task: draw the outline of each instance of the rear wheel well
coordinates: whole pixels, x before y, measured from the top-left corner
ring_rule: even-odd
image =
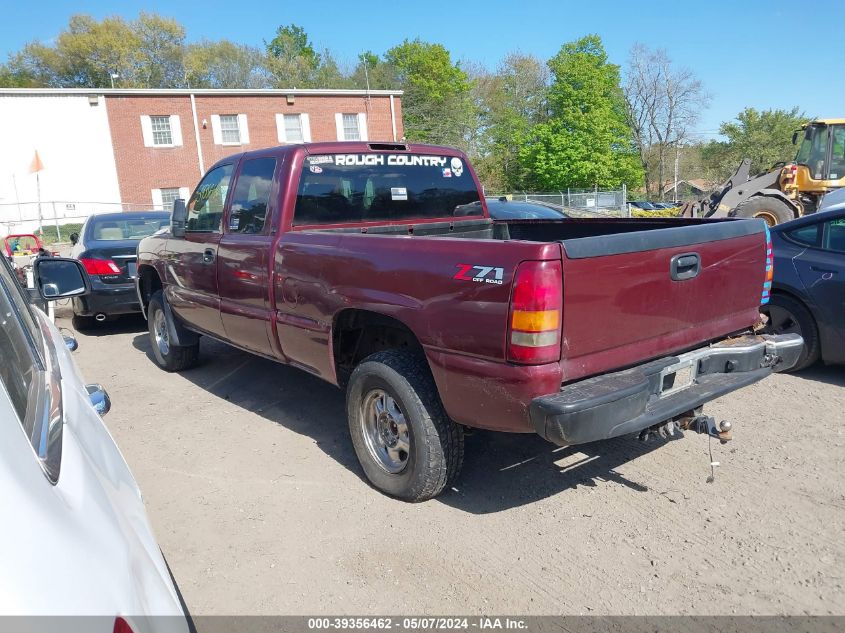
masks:
[[[364,310],[348,309],[341,312],[335,317],[332,332],[333,353],[338,384],[345,387],[353,370],[362,360],[379,351],[402,349],[417,353],[424,358],[422,347],[417,338],[405,324],[394,318],[378,313]]]
[[[146,312],[150,299],[155,292],[163,289],[163,285],[157,271],[152,266],[141,266],[138,270],[140,297],[144,311]]]

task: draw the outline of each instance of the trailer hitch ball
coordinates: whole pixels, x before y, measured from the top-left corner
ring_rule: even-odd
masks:
[[[726,420],[722,420],[719,425],[719,428],[721,432],[725,433],[730,432],[732,428],[732,424],[730,421]]]

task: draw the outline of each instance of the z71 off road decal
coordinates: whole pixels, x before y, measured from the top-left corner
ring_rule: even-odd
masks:
[[[458,271],[452,279],[499,285],[503,284],[504,269],[500,267],[464,264],[457,264]]]

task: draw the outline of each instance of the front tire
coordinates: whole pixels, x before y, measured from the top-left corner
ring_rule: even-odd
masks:
[[[796,364],[785,372],[799,371],[815,363],[820,355],[820,339],[815,321],[809,310],[800,302],[788,296],[780,294],[773,294],[769,303],[760,309],[769,319],[764,330],[765,334],[785,334],[792,333],[799,334],[804,340],[803,348]]]
[[[755,218],[762,219],[771,227],[795,219],[795,215],[792,209],[784,202],[775,197],[765,196],[758,196],[749,199],[739,204],[736,208],[734,213],[735,217],[746,218]]]
[[[464,440],[462,427],[454,423],[445,413],[425,359],[405,351],[391,350],[372,354],[356,367],[350,378],[347,391],[347,414],[352,442],[359,461],[368,479],[374,487],[391,496],[408,501],[417,502],[434,498],[458,475],[463,463]]]
[[[168,372],[178,372],[189,368],[197,364],[199,349],[199,342],[186,346],[175,345],[171,340],[170,333],[172,326],[169,322],[163,306],[164,302],[163,294],[160,289],[154,293],[150,299],[147,312],[149,333],[153,356],[157,365]]]

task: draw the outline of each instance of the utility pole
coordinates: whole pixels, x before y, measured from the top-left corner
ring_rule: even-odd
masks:
[[[678,193],[679,171],[679,164],[680,144],[676,144],[676,152],[674,172],[674,185],[673,202],[678,202]]]

